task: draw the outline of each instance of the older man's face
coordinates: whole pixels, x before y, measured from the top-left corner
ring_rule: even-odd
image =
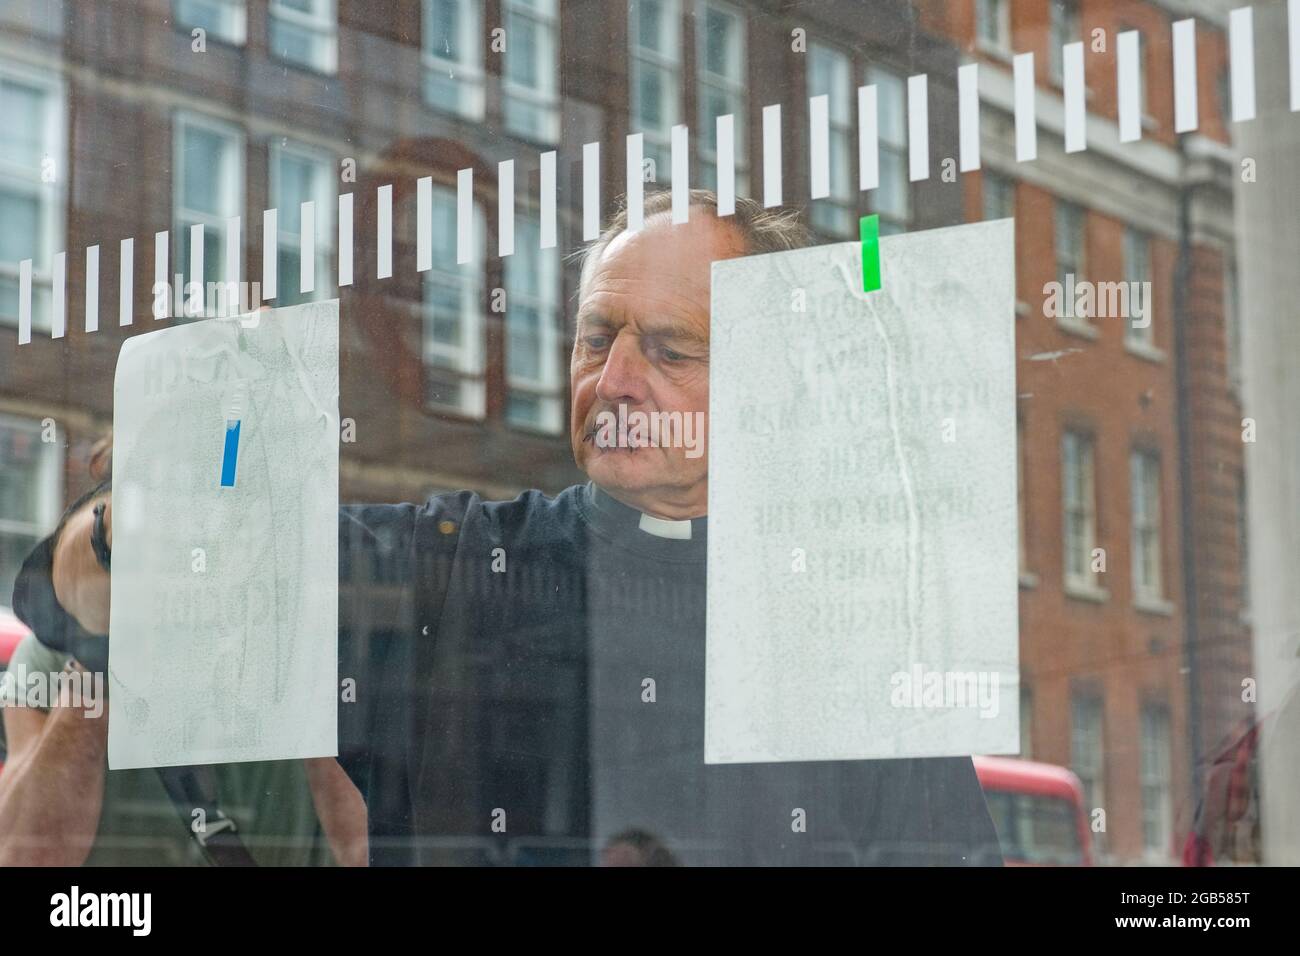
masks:
[[[601,447],[599,428],[602,411],[618,416],[621,405],[630,413],[681,413],[681,418],[707,422],[711,262],[744,255],[744,242],[735,230],[697,207],[686,224],[673,225],[668,213],[648,218],[641,232],[620,234],[608,245],[592,273],[579,307],[576,340],[571,360],[572,408],[571,439],[576,462],[598,486],[628,505],[661,517],[679,519],[704,515],[707,505],[707,456],[702,435],[696,451],[662,445],[658,447]]]

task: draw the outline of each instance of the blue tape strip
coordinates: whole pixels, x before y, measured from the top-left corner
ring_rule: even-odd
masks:
[[[241,423],[238,419],[226,422],[226,431],[221,476],[221,487],[233,487],[235,483],[235,477],[240,429]]]

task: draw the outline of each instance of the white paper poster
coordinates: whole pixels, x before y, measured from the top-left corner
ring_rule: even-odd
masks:
[[[337,299],[256,313],[237,319],[209,319],[128,338],[116,368],[114,404],[112,601],[110,627],[108,752],[110,769],[300,758],[337,754],[337,560],[339,335]]]
[[[1008,219],[888,237],[880,241],[882,289],[864,293],[860,243],[845,243],[719,262],[713,266],[712,303],[705,762],[710,763],[789,761],[1018,752],[1018,595],[1013,221]]]

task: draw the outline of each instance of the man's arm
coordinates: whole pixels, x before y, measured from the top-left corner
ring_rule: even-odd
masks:
[[[56,706],[48,713],[35,708],[6,706],[2,713],[11,753],[0,777],[0,866],[60,865],[77,867],[85,862],[95,839],[103,801],[107,731],[106,711],[92,717],[84,707]]]
[[[360,792],[334,757],[307,759],[305,765],[315,809],[336,861],[342,866],[368,866],[367,810]]]

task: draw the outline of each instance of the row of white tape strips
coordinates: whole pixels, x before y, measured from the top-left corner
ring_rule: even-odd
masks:
[[[1255,75],[1252,7],[1231,10],[1229,22],[1231,105],[1233,123],[1255,118]],[[1194,19],[1172,24],[1176,133],[1198,129]],[[1139,34],[1128,30],[1117,37],[1119,141],[1128,142],[1141,138]],[[1063,46],[1064,151],[1085,150],[1084,43],[1076,42]],[[1013,57],[1016,161],[1031,161],[1038,155],[1033,53]],[[960,171],[980,167],[978,65],[971,62],[958,68]],[[927,75],[915,75],[908,79],[909,179],[915,181],[929,178]],[[860,190],[878,187],[877,100],[874,85],[857,89]],[[810,97],[810,175],[812,200],[830,195],[828,97]],[[768,105],[762,111],[764,205],[782,204],[781,105]],[[734,117],[717,117],[718,208],[721,215],[734,213]],[[600,229],[599,142],[583,145],[583,240],[596,239]],[[671,130],[672,221],[687,221],[688,128],[680,124]],[[556,246],[556,152],[540,153],[540,248]],[[498,256],[514,253],[514,160],[498,165]],[[457,264],[470,263],[473,240],[473,170],[461,169],[457,181]],[[353,194],[338,196],[337,286],[348,287],[353,281]],[[630,231],[642,228],[642,133],[627,136],[626,171]],[[432,268],[432,179],[427,176],[417,181],[417,271]],[[392,185],[377,189],[377,279],[392,276]],[[315,291],[315,203],[306,201],[301,208],[300,292]],[[263,211],[263,250],[262,299],[273,300],[277,294],[277,209]],[[1287,0],[1291,111],[1300,110],[1300,0]],[[134,239],[120,242],[120,326],[132,325]],[[66,316],[65,287],[66,253],[58,253],[53,260],[51,338],[64,336]],[[85,331],[98,330],[99,250],[97,245],[86,249]],[[20,263],[19,345],[30,343],[32,259]],[[226,226],[226,282],[240,283],[241,222],[236,216]],[[191,285],[196,296],[203,296],[203,225],[191,227]],[[154,236],[155,282],[170,289],[168,231]]]

